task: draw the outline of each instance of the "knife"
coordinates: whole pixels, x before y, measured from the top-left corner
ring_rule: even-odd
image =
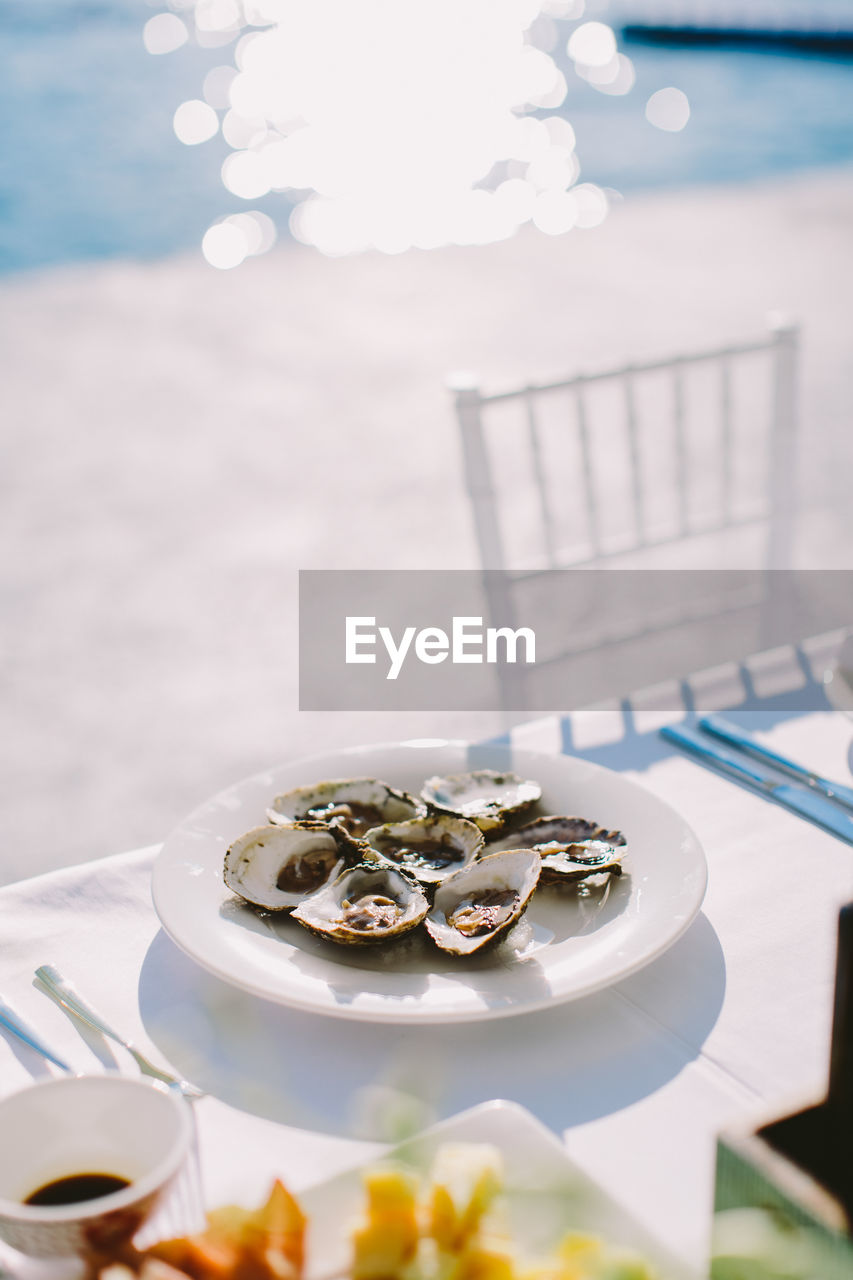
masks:
[[[0,997],[0,1024],[26,1043],[38,1053],[66,1072],[73,1073],[73,1069],[63,1060],[53,1053],[41,1040],[38,1036],[8,1004]]]
[[[761,794],[836,835],[853,845],[853,817],[839,809],[831,800],[807,787],[779,782],[767,771],[752,764],[748,759],[725,748],[694,730],[681,726],[666,726],[660,730],[661,736],[707,763],[745,783]]]
[[[709,715],[699,721],[699,728],[783,772],[853,811],[853,789],[824,777],[802,766],[763,744],[747,732],[720,715]]]

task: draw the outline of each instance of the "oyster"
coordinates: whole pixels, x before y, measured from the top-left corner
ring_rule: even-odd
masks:
[[[426,885],[435,885],[474,860],[484,845],[483,835],[475,823],[447,814],[438,813],[399,823],[389,823],[375,827],[365,834],[364,840],[378,855],[381,861],[400,867]]]
[[[225,855],[224,876],[226,886],[253,905],[276,911],[291,910],[311,894],[336,877],[344,869],[352,842],[323,824],[306,822],[282,826],[269,825],[253,828],[233,842]]]
[[[538,850],[542,863],[540,881],[541,885],[577,882],[602,874],[620,875],[622,871],[621,863],[622,853],[616,846],[601,841],[590,840],[564,845],[544,845]]]
[[[619,831],[606,829],[591,820],[579,817],[563,815],[552,815],[534,819],[489,846],[492,852],[518,848],[535,848],[544,853],[549,845],[562,846],[589,841],[600,841],[612,846],[622,846],[626,844],[625,836]]]
[[[428,901],[420,887],[412,878],[393,868],[377,863],[357,865],[342,872],[334,881],[306,899],[293,913],[292,918],[317,935],[341,945],[373,945],[395,939],[420,924],[429,909]]]
[[[542,860],[534,850],[513,850],[489,855],[470,864],[444,881],[437,889],[433,907],[425,921],[427,931],[440,948],[455,955],[467,955],[491,945],[507,934],[523,915],[536,887],[540,875]]]
[[[457,815],[475,822],[483,832],[498,830],[504,826],[510,815],[522,813],[538,801],[542,790],[536,782],[522,779],[512,772],[501,773],[484,769],[461,774],[430,778],[425,783],[420,794],[430,807]]]
[[[364,777],[358,778],[331,780],[297,788],[276,796],[267,812],[270,822],[278,824],[302,820],[311,820],[340,825],[356,838],[360,838],[370,828],[382,823],[403,821],[413,818],[424,811],[424,806],[415,798],[377,779]]]

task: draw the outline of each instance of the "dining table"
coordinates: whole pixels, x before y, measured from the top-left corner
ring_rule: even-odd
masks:
[[[316,1014],[258,997],[196,963],[163,931],[151,900],[151,877],[159,846],[121,853],[9,885],[0,891],[0,993],[76,1071],[136,1070],[130,1056],[66,1014],[33,981],[37,966],[53,963],[108,1020],[155,1062],[197,1085],[205,1094],[195,1103],[205,1203],[259,1203],[276,1175],[296,1194],[379,1153],[399,1135],[496,1098],[522,1105],[561,1139],[571,1160],[698,1277],[706,1274],[714,1197],[715,1141],[721,1130],[747,1130],[822,1098],[827,1088],[838,911],[853,895],[853,846],[683,753],[660,735],[661,725],[719,707],[770,746],[830,777],[849,781],[853,723],[824,698],[818,679],[799,662],[792,687],[780,688],[778,669],[749,678],[748,696],[708,680],[685,689],[682,709],[641,699],[515,725],[507,734],[513,748],[578,756],[630,777],[676,810],[697,836],[708,862],[708,884],[701,910],[684,933],[647,965],[595,993],[511,1016],[442,1025],[375,1023]],[[14,1036],[0,1034],[0,1096],[59,1072]],[[14,1258],[7,1250],[0,1257],[14,1272]]]

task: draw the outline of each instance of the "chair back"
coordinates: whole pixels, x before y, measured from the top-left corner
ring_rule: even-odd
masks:
[[[484,394],[470,377],[455,379],[455,401],[463,448],[465,478],[475,526],[490,621],[514,629],[543,591],[549,600],[551,571],[569,568],[783,569],[791,567],[795,503],[796,365],[798,331],[792,322],[774,317],[765,338]],[[553,690],[557,663],[590,653],[600,669],[588,673],[585,683],[604,697],[615,680],[615,650],[634,656],[642,639],[654,649],[653,660],[674,674],[679,660],[699,651],[690,642],[706,618],[757,619],[760,636],[770,642],[780,629],[780,595],[765,577],[745,594],[737,583],[698,602],[679,599],[676,609],[657,607],[653,581],[636,582],[630,594],[640,596],[614,629],[604,621],[602,585],[584,577],[572,586],[572,617],[564,630],[571,643],[536,662]],[[500,671],[501,699],[506,708],[532,707],[530,673],[519,667]],[[666,658],[664,632],[673,636],[674,651]],[[619,615],[622,585],[614,580]]]
[[[465,475],[482,567],[526,573],[608,561],[701,538],[707,547],[703,567],[714,567],[712,536],[743,527],[762,527],[766,536],[760,554],[761,567],[781,568],[790,566],[795,498],[796,371],[798,329],[789,319],[771,318],[768,335],[762,339],[608,369],[486,394],[465,374],[452,380],[463,451]]]

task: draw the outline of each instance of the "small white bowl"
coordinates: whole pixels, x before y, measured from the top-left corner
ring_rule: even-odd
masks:
[[[114,1244],[132,1237],[149,1216],[183,1167],[193,1134],[188,1102],[159,1083],[111,1074],[51,1079],[0,1100],[0,1237],[15,1249],[35,1257],[58,1257],[107,1250]],[[39,1188],[59,1178],[87,1172],[111,1174],[127,1179],[131,1185],[97,1199],[47,1207],[28,1205],[23,1201]]]

